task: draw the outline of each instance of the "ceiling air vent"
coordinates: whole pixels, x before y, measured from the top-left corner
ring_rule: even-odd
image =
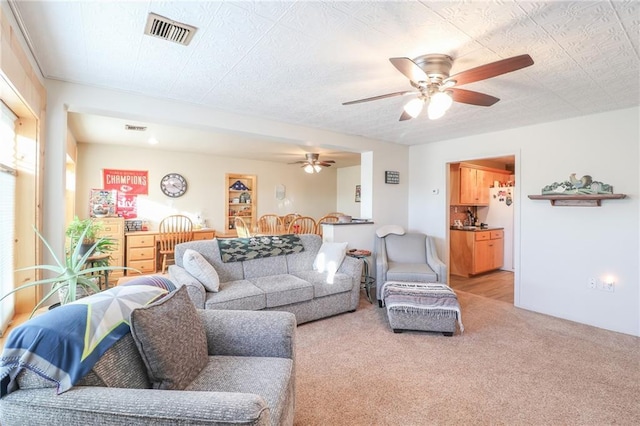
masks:
[[[149,13],[148,19],[145,28],[144,34],[167,40],[184,45],[188,45],[196,32],[197,28],[192,26],[177,22],[153,13]]]
[[[146,131],[148,127],[144,126],[140,126],[125,124],[125,128],[126,130],[137,131]]]

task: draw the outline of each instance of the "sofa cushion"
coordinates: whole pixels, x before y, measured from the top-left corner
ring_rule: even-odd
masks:
[[[300,271],[292,274],[312,284],[315,298],[344,292],[351,291],[353,287],[353,281],[351,276],[343,273],[330,274],[326,272],[308,271]]]
[[[205,287],[207,291],[215,292],[219,291],[220,279],[214,267],[199,253],[191,249],[186,249],[183,258],[183,262],[185,270],[200,282]]]
[[[339,269],[346,254],[346,251],[348,244],[347,242],[323,242],[315,258],[313,265],[313,270],[323,272],[335,273]]]
[[[291,273],[306,270],[311,270],[316,256],[322,244],[322,239],[319,235],[311,234],[300,234],[300,240],[304,247],[304,251],[300,253],[286,255],[288,272]]]
[[[287,274],[287,265],[285,255],[280,256],[267,257],[263,258],[243,261],[244,277],[247,279],[272,275]]]
[[[192,391],[231,392],[259,395],[271,409],[270,414],[271,424],[280,424],[286,406],[287,388],[293,380],[293,360],[285,358],[237,356],[210,356],[208,363],[199,375],[185,390]],[[260,410],[259,406],[255,407],[256,414]],[[244,418],[248,413],[243,413]]]
[[[205,309],[220,309],[243,310],[258,310],[266,308],[266,297],[264,292],[248,280],[236,280],[238,281],[222,282],[220,285],[220,291],[216,293],[206,293]]]
[[[388,265],[387,275],[386,277],[387,281],[405,281],[428,282],[437,282],[437,274],[425,263],[407,263],[389,262]]]
[[[154,389],[183,389],[194,380],[208,361],[208,357],[206,336],[203,324],[197,313],[196,309],[189,298],[185,287],[181,287],[169,295],[156,302],[132,311],[130,320],[132,336],[139,350],[147,369],[148,374]]]
[[[266,307],[269,308],[292,304],[313,299],[314,295],[313,286],[308,282],[293,275],[284,274],[282,275],[276,275],[254,278],[250,280],[254,285],[262,290],[266,296]]]

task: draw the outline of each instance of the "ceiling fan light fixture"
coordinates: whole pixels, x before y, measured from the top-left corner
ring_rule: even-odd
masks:
[[[452,98],[449,93],[445,92],[438,92],[431,96],[427,112],[429,119],[434,120],[442,117],[445,113],[451,106],[453,102]]]
[[[416,98],[406,103],[403,110],[413,118],[416,118],[421,112],[424,106],[425,101],[421,98]]]
[[[305,172],[310,174],[314,173],[314,169],[313,165],[309,164],[307,164],[303,169]]]
[[[322,170],[321,166],[320,166],[316,164],[317,165],[313,165],[313,168],[316,173],[318,173]]]

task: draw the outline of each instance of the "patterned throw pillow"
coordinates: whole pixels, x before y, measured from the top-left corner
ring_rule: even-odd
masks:
[[[197,251],[190,249],[186,249],[183,256],[183,265],[186,271],[199,281],[209,292],[218,292],[220,283],[219,277],[213,266]]]
[[[133,310],[130,317],[131,333],[146,367],[153,389],[164,389],[183,390],[195,379],[208,362],[208,351],[205,330],[196,310],[187,293],[187,289],[183,286],[158,301],[146,306]]]
[[[344,259],[348,243],[346,242],[339,243],[331,242],[323,242],[321,247],[313,263],[313,270],[321,272],[327,272],[334,274],[338,270]]]

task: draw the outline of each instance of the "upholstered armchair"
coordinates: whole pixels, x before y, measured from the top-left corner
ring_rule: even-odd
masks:
[[[383,306],[382,289],[385,282],[390,281],[421,282],[435,282],[446,283],[447,277],[447,265],[439,259],[433,238],[425,234],[419,233],[405,233],[402,228],[395,226],[382,227],[376,232],[375,243],[377,295],[379,306]]]

